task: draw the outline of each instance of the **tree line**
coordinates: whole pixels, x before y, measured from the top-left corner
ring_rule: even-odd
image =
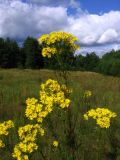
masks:
[[[24,41],[22,47],[19,47],[19,46],[15,40],[10,40],[12,39],[6,38],[7,39],[0,38],[0,68],[16,68],[39,69],[43,68],[50,69],[59,69],[59,65],[56,61],[56,57],[55,56],[49,59],[50,58],[44,58],[41,53],[42,51],[42,46],[38,44],[38,42],[35,38],[29,37],[27,37]],[[116,51],[113,50],[105,54],[100,58],[95,52],[89,53],[88,53],[84,56],[80,54],[77,55],[66,53],[61,57],[64,62],[66,69],[71,70],[91,71],[96,72],[102,73],[108,75],[120,76],[120,50]]]

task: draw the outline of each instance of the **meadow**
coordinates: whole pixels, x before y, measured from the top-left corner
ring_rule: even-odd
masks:
[[[75,150],[69,150],[65,142],[64,137],[66,132],[63,132],[63,126],[62,122],[64,123],[66,115],[66,111],[61,114],[58,110],[55,115],[55,113],[45,121],[46,131],[49,129],[48,134],[44,137],[39,139],[38,143],[41,147],[30,156],[31,160],[67,160],[116,160],[120,160],[120,96],[120,78],[102,75],[97,73],[87,72],[73,71],[69,73],[70,88],[73,88],[73,92],[70,98],[72,102],[72,112],[74,113],[71,117],[71,123],[73,123],[75,134],[73,138],[79,145],[74,146]],[[0,69],[0,121],[9,120],[9,119],[13,120],[15,124],[15,128],[11,132],[8,137],[5,141],[7,146],[6,149],[2,149],[0,152],[0,159],[5,160],[11,160],[13,159],[10,153],[13,151],[14,145],[18,142],[18,138],[17,131],[19,126],[22,126],[28,123],[28,121],[25,116],[25,110],[26,106],[25,102],[28,97],[33,97],[38,98],[39,94],[40,84],[48,79],[56,79],[54,71],[50,70],[33,70],[27,69],[23,70],[15,69]],[[102,129],[98,127],[92,120],[88,121],[84,121],[83,114],[91,108],[97,108],[99,107],[107,108],[117,113],[117,117],[111,122],[110,128],[106,129]],[[59,148],[54,148],[50,147],[51,137],[47,136],[51,134],[58,138],[61,143]],[[83,94],[85,90],[90,90],[92,93],[91,97],[84,99]],[[53,126],[50,120],[50,118],[53,122]],[[54,135],[54,130],[57,134]],[[75,155],[73,158],[73,151]],[[76,142],[74,142],[70,145],[72,145]]]

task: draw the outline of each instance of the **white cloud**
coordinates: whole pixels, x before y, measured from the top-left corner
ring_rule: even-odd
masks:
[[[109,42],[117,41],[118,35],[118,33],[113,29],[109,29],[105,31],[101,36],[97,42],[100,43],[104,43],[102,44]]]
[[[84,46],[80,48],[82,49],[78,51],[77,54],[81,53],[82,55],[86,55],[86,53],[96,52],[100,57],[103,55],[107,52],[111,51],[112,50],[120,50],[120,44],[118,44],[112,43],[114,44],[110,44],[98,46],[93,46],[95,45],[91,46]]]
[[[29,35],[32,36],[37,36],[43,33],[50,32],[55,30],[59,30],[64,28],[65,25],[67,25],[67,13],[66,8],[60,7],[56,7],[36,6],[28,5],[27,3],[23,3],[20,1],[19,1],[13,0],[15,1],[11,1],[11,3],[1,3],[0,6],[0,36],[2,37],[6,37],[8,36],[12,38],[24,39],[25,37]]]
[[[0,37],[9,37],[19,39],[23,39],[29,36],[37,37],[42,34],[51,32],[52,31],[62,30],[67,31],[75,35],[79,38],[79,42],[81,46],[86,46],[86,48],[91,50],[93,48],[91,47],[98,49],[99,47],[96,48],[95,46],[101,45],[99,50],[103,50],[100,48],[106,48],[102,45],[108,44],[107,45],[109,44],[108,50],[110,47],[114,47],[115,46],[110,44],[114,44],[120,44],[120,11],[111,11],[111,12],[100,15],[94,14],[90,14],[82,11],[78,7],[79,12],[74,16],[73,14],[72,16],[67,14],[67,8],[63,6],[56,6],[58,7],[49,6],[37,5],[29,3],[24,3],[20,0],[0,0]],[[77,7],[77,1],[73,0],[69,1],[69,3],[72,4]],[[47,0],[42,0],[41,0],[41,5],[43,1],[45,2],[43,3],[49,4]],[[63,4],[65,4],[66,0],[62,0]],[[49,0],[49,2],[53,3],[53,0]],[[36,0],[32,0],[30,1],[34,1]]]
[[[111,11],[111,12],[101,15],[94,15],[86,13],[78,16],[77,18],[73,17],[68,17],[69,21],[69,27],[65,29],[67,30],[65,31],[69,31],[75,35],[79,37],[79,40],[81,44],[88,45],[98,44],[109,43],[117,41],[120,41],[120,11]]]

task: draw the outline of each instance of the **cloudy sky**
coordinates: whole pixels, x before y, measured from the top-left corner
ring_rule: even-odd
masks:
[[[83,53],[95,51],[100,55],[107,51],[112,49],[116,49],[114,50],[120,49],[120,0],[0,0],[0,37],[9,37],[15,39],[19,42],[21,42],[28,36],[32,36],[36,38],[43,34],[48,33],[52,31],[58,31],[63,30],[71,33],[78,37],[81,48],[80,52]]]

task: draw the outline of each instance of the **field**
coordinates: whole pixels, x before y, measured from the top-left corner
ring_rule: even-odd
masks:
[[[79,145],[76,150],[76,160],[120,160],[120,121],[119,117],[120,113],[120,78],[101,75],[96,73],[75,71],[71,72],[69,76],[70,81],[70,85],[73,89],[73,93],[71,97],[73,104],[73,108],[74,116],[72,116],[72,120],[77,122],[78,126],[76,128],[76,132],[78,136],[78,141],[80,141]],[[9,141],[8,148],[4,151],[0,151],[0,156],[2,160],[11,160],[10,152],[14,149],[12,148],[18,140],[17,133],[17,127],[25,124],[28,122],[24,115],[26,105],[25,100],[29,97],[34,97],[38,98],[39,94],[40,84],[46,80],[50,78],[55,79],[54,72],[49,70],[27,70],[29,69],[24,70],[12,69],[7,70],[1,69],[0,72],[0,122],[10,119],[14,121],[16,125],[16,129],[13,130],[14,134],[9,135]],[[117,113],[117,117],[111,125],[110,129],[101,129],[97,128],[93,121],[84,121],[82,116],[84,112],[91,108],[96,108],[99,107],[106,107],[113,111]],[[52,160],[63,160],[63,159],[70,160],[74,160],[72,156],[67,156],[70,154],[67,147],[65,151],[64,148],[60,151],[56,150],[52,150],[44,138],[44,142],[37,142],[42,145],[43,153],[47,155],[46,157],[42,156],[41,151],[36,152],[31,156],[31,160],[42,160],[42,158],[46,160],[51,160],[49,157],[52,157]],[[89,90],[92,92],[92,96],[86,100],[82,100],[82,95],[85,90]],[[58,130],[56,130],[62,138],[62,132],[60,127],[57,127]],[[57,117],[55,114],[52,118],[56,123]],[[80,113],[76,120],[75,119],[78,113]],[[57,125],[60,125],[60,121],[58,120]],[[45,144],[47,147],[45,148]]]

